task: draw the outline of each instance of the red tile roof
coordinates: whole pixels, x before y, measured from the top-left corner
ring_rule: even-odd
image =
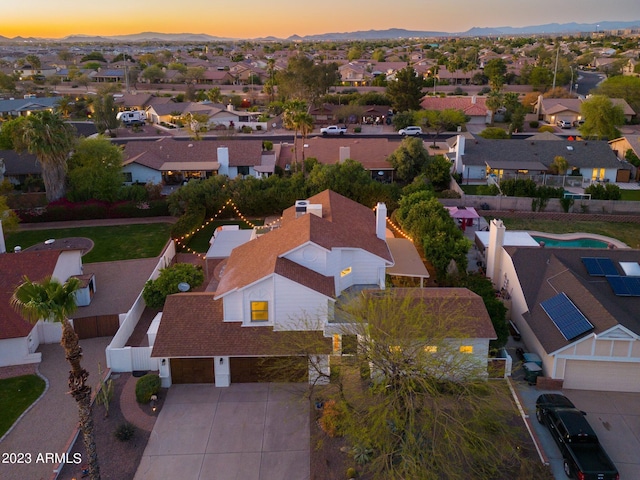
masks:
[[[172,295],[168,297],[163,310],[163,315],[152,352],[152,357],[191,357],[238,356],[294,355],[300,353],[294,349],[302,344],[318,346],[318,353],[331,353],[331,338],[324,338],[322,331],[307,332],[303,331],[276,331],[270,326],[245,327],[239,322],[223,322],[222,300],[215,300],[213,294],[204,292]]]
[[[52,275],[57,263],[61,250],[47,251],[42,251],[0,254],[0,339],[20,338],[29,334],[34,326],[22,318],[10,305],[10,300],[16,287],[21,284],[25,275],[32,281],[41,281],[46,277]]]
[[[234,249],[229,258],[216,293],[217,298],[235,289],[242,288],[275,273],[287,272],[288,277],[325,295],[331,296],[336,295],[332,277],[326,277],[299,265],[294,267],[288,263],[282,263],[280,258],[289,252],[307,243],[313,243],[329,250],[333,248],[359,248],[369,252],[391,263],[393,261],[386,242],[376,236],[375,213],[369,208],[331,191],[327,190],[308,199],[310,204],[323,204],[322,218],[313,214],[306,214],[295,219],[295,206],[284,211],[281,227]]]
[[[152,142],[146,141],[133,141],[126,144],[124,151],[124,165],[134,162],[159,171],[164,163],[171,162],[217,162],[217,147],[227,147],[229,151],[229,166],[251,166],[260,165],[262,157],[262,140],[216,140],[194,141],[178,140],[166,137],[160,140]]]
[[[408,297],[412,297],[428,306],[428,311],[440,321],[444,331],[448,330],[455,333],[455,337],[490,339],[497,338],[492,322],[481,297],[465,288],[395,288],[384,291],[368,291],[373,295],[380,292],[384,294],[392,295],[400,299]]]
[[[426,110],[437,110],[454,109],[463,111],[466,115],[473,116],[486,116],[488,110],[486,106],[486,97],[479,97],[473,96],[471,97],[424,97],[421,103],[422,108]]]

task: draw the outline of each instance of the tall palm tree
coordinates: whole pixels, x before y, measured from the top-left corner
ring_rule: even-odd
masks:
[[[297,140],[300,123],[298,122],[300,114],[305,113],[307,108],[305,102],[300,100],[289,100],[284,105],[282,116],[283,125],[288,129],[294,130],[294,139],[293,143],[294,147],[294,164],[297,168]]]
[[[27,151],[36,156],[41,164],[47,199],[50,203],[63,197],[65,193],[67,159],[74,146],[75,138],[73,127],[65,122],[59,114],[48,111],[40,111],[28,116],[14,136],[14,146],[16,151]]]
[[[301,133],[302,137],[303,146],[302,147],[302,170],[304,174],[304,165],[305,157],[304,146],[307,136],[313,131],[314,125],[314,121],[313,116],[306,112],[299,112],[295,117],[295,122],[296,122],[298,131]]]
[[[61,344],[64,350],[66,358],[71,368],[68,381],[70,393],[78,404],[79,422],[88,459],[89,475],[92,480],[100,480],[100,474],[91,413],[91,387],[86,382],[89,374],[81,365],[82,349],[79,344],[79,339],[68,318],[77,308],[75,293],[80,288],[80,281],[76,278],[70,278],[64,284],[51,277],[47,277],[39,283],[33,282],[24,275],[23,282],[15,290],[11,299],[11,306],[32,324],[41,319],[62,323],[62,333]]]

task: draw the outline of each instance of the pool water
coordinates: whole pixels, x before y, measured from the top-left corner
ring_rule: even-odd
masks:
[[[580,238],[569,240],[560,240],[539,236],[531,236],[537,242],[544,241],[546,247],[580,248],[608,248],[608,243],[603,241],[589,238]]]

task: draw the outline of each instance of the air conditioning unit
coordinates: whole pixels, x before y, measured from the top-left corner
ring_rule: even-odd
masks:
[[[296,218],[307,213],[307,206],[309,205],[308,201],[304,200],[297,200],[295,203],[295,208]]]

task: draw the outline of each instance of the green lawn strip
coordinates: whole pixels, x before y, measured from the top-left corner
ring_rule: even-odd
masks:
[[[621,190],[621,200],[628,201],[640,201],[640,190]]]
[[[525,230],[559,234],[566,233],[584,232],[602,235],[617,239],[625,243],[632,248],[640,248],[640,224],[636,223],[581,221],[575,221],[571,222],[548,220],[532,220],[513,218],[504,218],[503,221],[508,230]],[[486,220],[490,221],[491,217]]]
[[[214,221],[204,227],[190,238],[187,244],[189,248],[199,253],[206,253],[210,246],[209,242],[216,228],[223,225],[239,225],[241,229],[253,228],[243,221],[230,221]],[[262,219],[250,220],[253,224],[258,226],[264,223]]]
[[[25,231],[13,232],[7,236],[7,250],[11,252],[16,245],[20,245],[23,249],[52,238],[57,239],[72,237],[87,237],[94,241],[94,247],[88,254],[83,257],[83,263],[101,262],[154,257],[159,256],[170,237],[170,223],[155,223],[153,224],[140,224],[94,227],[83,227],[60,229]]]
[[[2,437],[24,411],[42,394],[45,389],[45,381],[37,375],[26,375],[0,380],[0,413],[0,437]]]

